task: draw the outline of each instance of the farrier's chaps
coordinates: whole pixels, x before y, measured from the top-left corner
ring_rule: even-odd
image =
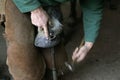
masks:
[[[6,15],[5,13],[6,18],[5,29],[5,34],[7,45],[7,64],[9,68],[9,70],[14,79],[15,80],[41,80],[43,78],[45,71],[46,66],[51,69],[52,65],[51,64],[51,58],[49,53],[50,53],[49,49],[39,49],[34,46],[35,33],[34,29],[35,27],[31,24],[30,17],[26,12],[26,14],[22,14],[16,7],[13,3],[12,0],[7,0],[6,5],[6,10],[5,8]],[[64,65],[64,62],[67,61],[67,56],[64,48],[63,45],[59,45],[55,47],[56,59],[56,67],[58,71],[61,71]],[[44,54],[44,58],[43,58],[41,54]]]

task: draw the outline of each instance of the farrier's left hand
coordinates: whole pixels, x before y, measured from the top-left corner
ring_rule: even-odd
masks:
[[[33,24],[39,28],[41,28],[45,31],[44,32],[47,39],[49,35],[48,33],[48,29],[47,25],[49,17],[45,10],[41,7],[40,7],[32,11],[31,12],[31,18],[32,24]]]
[[[92,48],[93,44],[92,42],[85,42],[85,44],[80,48],[77,47],[73,53],[72,58],[73,62],[80,62],[85,58],[87,54],[90,50]]]

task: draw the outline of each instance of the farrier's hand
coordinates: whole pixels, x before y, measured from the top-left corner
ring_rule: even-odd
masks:
[[[31,11],[31,18],[32,24],[38,27],[38,28],[42,28],[44,30],[45,34],[45,35],[48,39],[49,34],[48,36],[48,27],[47,29],[48,18],[49,18],[47,13],[45,13],[47,12],[43,10],[42,7],[38,7],[40,8],[35,9],[37,10]]]
[[[93,44],[92,42],[85,42],[85,44],[79,49],[78,50],[78,46],[73,53],[72,58],[73,62],[81,62],[85,57],[90,50],[92,48]]]

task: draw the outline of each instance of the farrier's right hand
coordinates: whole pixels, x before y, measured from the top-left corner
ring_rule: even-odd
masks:
[[[42,28],[44,30],[46,38],[48,38],[49,34],[48,33],[48,26],[47,28],[48,18],[49,18],[47,13],[45,13],[47,12],[43,10],[42,7],[38,7],[40,8],[35,9],[37,10],[31,11],[31,18],[32,24],[38,27],[38,28]]]

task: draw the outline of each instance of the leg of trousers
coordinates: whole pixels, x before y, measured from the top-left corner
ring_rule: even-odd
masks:
[[[15,80],[41,80],[44,74],[46,67],[48,68],[52,69],[52,63],[51,58],[50,49],[36,49],[35,45],[34,47],[34,42],[35,34],[33,25],[31,24],[30,17],[29,15],[20,13],[19,11],[13,3],[12,0],[7,0],[6,7],[6,23],[5,34],[7,42],[8,49],[7,50],[7,62],[9,69],[9,70],[12,75],[14,79]],[[63,67],[65,67],[65,64],[64,64],[67,60],[67,55],[64,46],[61,44],[60,44],[55,47],[55,58],[56,68],[58,72],[61,71],[65,72],[64,71]],[[46,66],[45,68],[45,64],[43,59],[41,55],[43,53],[46,64]]]
[[[38,51],[39,51],[34,45],[34,28],[32,24],[31,23],[30,18],[27,14],[23,14],[19,12],[19,11],[13,3],[12,0],[7,0],[6,5],[6,7],[5,12],[6,12],[5,35],[7,43],[7,64],[9,68],[9,70],[11,74],[12,75],[14,80],[41,80],[44,74],[45,68],[45,64],[43,59],[41,55]]]

